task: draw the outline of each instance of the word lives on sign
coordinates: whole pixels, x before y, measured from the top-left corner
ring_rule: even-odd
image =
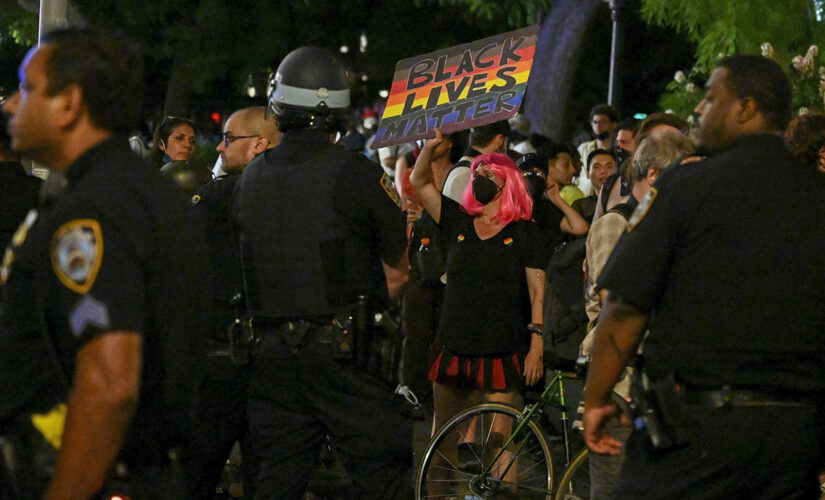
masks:
[[[517,113],[523,99],[533,61],[538,32],[537,25],[473,42],[402,60],[397,64],[390,94],[372,146],[376,148],[433,137],[435,128],[439,128],[446,134],[510,118]]]

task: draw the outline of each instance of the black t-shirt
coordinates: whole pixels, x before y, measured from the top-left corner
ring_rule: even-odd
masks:
[[[572,206],[589,224],[592,224],[593,218],[597,204],[598,194],[591,194],[591,195],[575,200]]]
[[[524,348],[528,339],[526,328],[531,319],[525,268],[542,269],[548,258],[544,243],[535,224],[529,221],[519,221],[508,224],[497,234],[485,240],[479,239],[473,224],[474,217],[462,211],[458,204],[446,197],[442,197],[441,217],[439,222],[450,242],[447,264],[447,281],[439,330],[441,339],[447,348],[458,353],[476,356],[516,352]]]
[[[541,234],[545,241],[545,245],[548,250],[547,261],[554,250],[565,238],[565,234],[561,231],[560,224],[564,217],[564,213],[559,209],[548,199],[542,195],[539,199],[534,201],[533,212],[533,219],[538,226]],[[546,263],[541,267],[546,269]]]
[[[207,245],[210,256],[210,268],[203,272],[209,276],[209,281],[213,290],[211,307],[215,312],[209,335],[214,340],[227,341],[227,328],[235,318],[237,312],[232,302],[233,296],[243,290],[243,278],[240,259],[239,242],[237,231],[231,216],[231,202],[233,193],[240,179],[240,174],[228,174],[217,178],[198,189],[192,201],[206,226]]]
[[[716,387],[725,385],[801,391],[825,391],[825,227],[825,176],[796,164],[786,152],[780,137],[773,135],[742,136],[729,150],[701,162],[671,167],[658,178],[654,190],[640,202],[629,222],[628,233],[619,241],[597,283],[644,312],[652,312],[644,348],[646,360],[653,370],[672,370],[689,385]]]
[[[206,318],[202,309],[207,300],[200,275],[206,261],[204,230],[185,194],[169,179],[164,178],[130,150],[125,138],[112,137],[88,151],[66,170],[67,187],[50,208],[39,213],[35,222],[19,236],[22,242],[3,274],[7,277],[8,299],[0,324],[0,419],[12,419],[49,408],[68,395],[44,340],[35,304],[41,304],[44,321],[58,357],[67,374],[74,374],[76,353],[89,341],[108,332],[134,332],[141,335],[143,348],[140,399],[120,456],[130,464],[141,464],[162,458],[166,448],[185,437],[188,408],[169,404],[162,386],[172,380],[179,384],[180,401],[184,401],[197,373],[195,363]]]

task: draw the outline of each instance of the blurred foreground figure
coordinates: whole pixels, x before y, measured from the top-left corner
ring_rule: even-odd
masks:
[[[585,389],[585,441],[594,452],[618,454],[620,443],[605,431],[605,424],[617,409],[608,401],[611,389],[637,351],[644,329],[648,329],[630,393],[645,425],[635,428],[627,443],[627,457],[613,497],[622,498],[816,498],[823,455],[823,397],[825,390],[825,308],[821,307],[825,292],[825,213],[815,200],[825,200],[825,179],[810,166],[798,164],[785,149],[781,135],[791,115],[791,86],[781,68],[773,61],[759,56],[735,56],[722,59],[706,85],[707,95],[695,110],[698,117],[697,146],[707,160],[672,167],[660,175],[629,219],[628,226],[596,283],[608,293],[596,329],[591,365]]]
[[[204,235],[191,206],[177,187],[131,151],[125,135],[138,119],[142,80],[140,57],[128,41],[94,31],[67,29],[46,34],[40,46],[29,51],[20,68],[20,90],[4,104],[13,148],[23,156],[48,165],[52,172],[39,209],[30,211],[5,253],[1,276],[8,294],[0,325],[0,421],[6,471],[0,486],[9,498],[40,498],[48,484],[46,499],[87,499],[96,495],[151,499],[183,498],[176,449],[186,435],[189,398],[193,393],[197,342],[193,334],[201,333],[198,308],[206,300],[196,279],[203,264]]]

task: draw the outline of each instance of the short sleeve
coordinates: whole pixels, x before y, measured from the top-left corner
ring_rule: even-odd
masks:
[[[597,282],[597,287],[606,289],[619,296],[626,302],[647,313],[656,306],[667,278],[669,263],[677,238],[678,229],[676,218],[678,214],[674,198],[678,192],[669,181],[674,177],[663,175],[658,179],[656,188],[652,188],[639,204],[628,221],[627,233],[621,238],[609,258]]]
[[[609,212],[594,222],[587,236],[586,251],[590,279],[594,282],[598,279],[608,259],[620,238],[625,232],[627,225],[625,218],[621,214],[613,212]]]
[[[84,343],[100,333],[118,331],[143,332],[146,325],[144,315],[147,292],[145,285],[145,274],[138,257],[141,251],[133,246],[140,238],[130,238],[128,229],[93,209],[73,206],[52,233],[49,249],[51,272],[57,283],[53,290],[57,300],[53,302],[60,308],[58,314],[68,322],[68,329],[79,343]]]
[[[448,235],[454,235],[457,231],[458,226],[463,218],[467,216],[461,209],[459,204],[446,196],[442,196],[441,211],[438,226]]]
[[[379,166],[366,160],[360,161],[356,159],[340,170],[336,187],[336,210],[345,213],[352,221],[355,227],[367,227],[373,233],[368,237],[378,245],[380,258],[388,263],[397,262],[407,248],[408,243],[406,233],[405,219],[400,207],[397,193],[388,181],[388,177]]]
[[[470,181],[471,171],[469,167],[459,166],[454,168],[449,172],[442,189],[442,194],[446,197],[458,203],[460,203],[466,188]]]
[[[548,259],[548,252],[546,239],[541,233],[541,229],[535,222],[529,221],[523,221],[518,224],[523,224],[525,236],[525,244],[523,250],[523,259],[524,267],[536,269],[545,269]]]

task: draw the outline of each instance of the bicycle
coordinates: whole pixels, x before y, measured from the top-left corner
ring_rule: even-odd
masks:
[[[589,498],[590,484],[587,447],[573,450],[567,424],[569,408],[565,404],[565,381],[582,379],[571,368],[555,370],[551,379],[537,400],[521,410],[500,403],[484,403],[470,407],[451,418],[434,434],[427,446],[417,471],[415,486],[415,498],[419,500],[436,498],[479,499],[501,498],[571,500]],[[555,482],[554,467],[550,442],[540,420],[551,407],[561,410],[561,443],[564,454],[564,472],[560,481]],[[624,410],[628,403],[614,392],[614,398]]]
[[[561,436],[566,466],[571,460],[571,437],[568,430],[568,409],[565,404],[565,380],[580,380],[574,370],[559,370],[553,371],[553,376],[537,400],[521,410],[500,403],[483,403],[469,408],[454,416],[439,429],[429,442],[418,470],[415,487],[416,499],[443,498],[552,498],[554,482],[553,460],[548,436],[540,422],[540,416],[546,414],[548,409],[557,407],[561,412]]]

